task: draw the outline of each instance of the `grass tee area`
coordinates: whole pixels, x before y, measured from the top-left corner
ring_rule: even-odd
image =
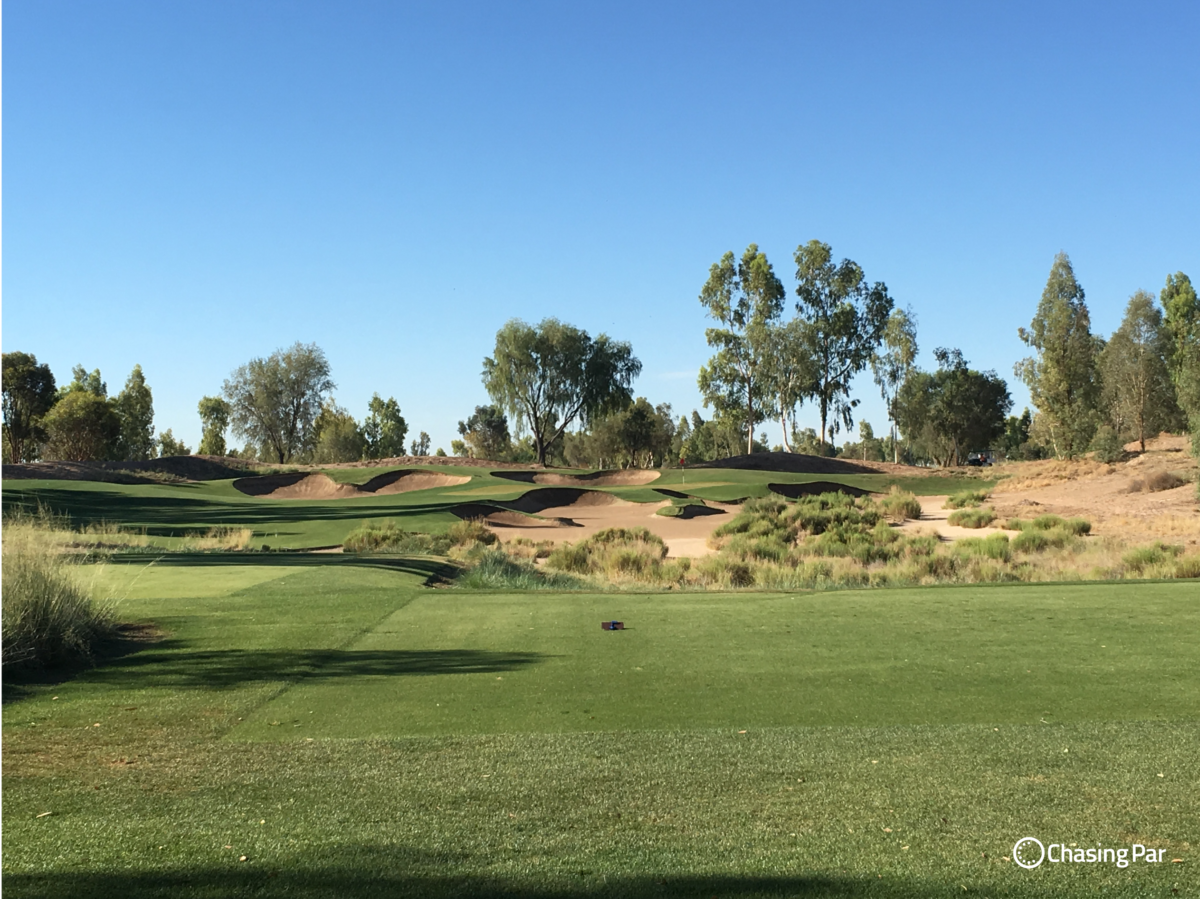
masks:
[[[437,560],[288,554],[172,554],[157,560],[119,553],[97,573],[124,621],[153,623],[161,632],[102,665],[57,681],[4,684],[4,889],[9,896],[995,896],[1186,895],[1197,888],[1195,843],[1200,824],[1200,697],[1197,589],[1187,582],[949,587],[816,593],[486,594],[423,587]],[[1143,844],[1167,849],[1161,865],[1046,864],[1029,872],[1004,859],[1024,835],[1083,846]],[[602,619],[624,619],[626,631],[601,631]]]

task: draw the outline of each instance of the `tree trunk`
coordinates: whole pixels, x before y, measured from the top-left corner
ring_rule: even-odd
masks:
[[[891,436],[893,441],[894,459],[894,463],[898,465],[898,448],[896,430],[895,425],[893,421],[891,428]]]
[[[786,414],[781,414],[781,427],[783,434],[783,445],[786,452],[791,453],[792,451],[789,440],[788,433],[788,422]]]

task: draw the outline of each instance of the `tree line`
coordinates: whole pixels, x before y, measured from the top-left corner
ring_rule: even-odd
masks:
[[[711,416],[674,416],[670,405],[635,396],[631,387],[643,368],[628,342],[589,333],[551,317],[535,325],[514,319],[499,329],[492,354],[483,360],[481,383],[490,400],[459,422],[454,456],[580,467],[649,467],[700,462],[768,449],[918,464],[958,465],[973,451],[992,450],[1012,458],[1075,457],[1088,450],[1112,459],[1129,439],[1142,442],[1162,430],[1200,432],[1200,301],[1186,274],[1171,274],[1159,296],[1140,290],[1130,298],[1121,325],[1107,340],[1092,333],[1085,295],[1066,254],[1057,255],[1030,326],[1018,332],[1033,354],[1017,363],[1013,372],[1028,386],[1035,410],[1012,416],[1008,385],[995,372],[974,370],[958,348],[937,347],[933,372],[918,368],[917,319],[911,308],[897,308],[883,281],[870,282],[857,262],[835,259],[830,246],[814,239],[796,248],[793,301],[759,246],[751,244],[739,258],[729,251],[711,266],[698,298],[714,325],[705,334],[714,354],[698,373],[698,385]],[[201,453],[288,462],[332,463],[404,456],[409,427],[395,398],[373,394],[361,423],[336,402],[329,361],[317,345],[299,343],[236,368],[217,394],[200,399]],[[71,383],[59,389],[50,370],[28,353],[3,354],[4,459],[14,462],[47,459],[140,459],[191,453],[168,430],[155,438],[152,394],[138,365],[119,394],[110,398],[100,372],[75,367]],[[853,380],[869,368],[889,416],[887,433],[877,438],[869,422],[859,421],[858,438],[834,447],[833,437],[852,430],[859,399],[851,395]],[[797,410],[809,403],[817,414],[821,430],[797,427]],[[422,432],[407,446],[410,455],[427,456],[431,448],[429,434]],[[758,425],[777,420],[782,443],[772,447]],[[240,450],[226,445],[230,432],[244,442]]]

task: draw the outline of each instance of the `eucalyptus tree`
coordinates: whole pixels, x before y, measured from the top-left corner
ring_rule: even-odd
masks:
[[[707,343],[718,351],[700,371],[698,381],[706,406],[712,404],[720,415],[742,420],[746,428],[747,454],[753,451],[754,427],[765,418],[774,398],[770,379],[764,371],[772,349],[772,325],[781,316],[786,292],[765,255],[751,243],[738,261],[732,252],[725,253],[719,262],[713,264],[699,298],[707,313],[721,326],[706,329]]]
[[[135,365],[123,389],[114,400],[114,409],[120,421],[120,434],[116,453],[120,459],[133,461],[151,459],[156,453],[153,419],[154,415],[152,393],[147,384],[140,365]]]
[[[225,455],[227,450],[225,434],[229,427],[230,415],[230,406],[225,400],[219,397],[204,396],[198,403],[198,412],[201,418],[202,434],[199,453],[203,455]]]
[[[1160,294],[1160,300],[1165,312],[1164,324],[1169,336],[1169,366],[1179,405],[1189,417],[1194,441],[1200,446],[1200,299],[1195,288],[1186,274],[1178,272],[1167,277],[1166,285]]]
[[[2,395],[3,431],[9,451],[9,462],[19,463],[35,456],[36,445],[47,437],[41,420],[51,409],[57,398],[55,379],[48,365],[39,363],[34,355],[18,351],[2,354]]]
[[[1105,405],[1118,434],[1134,434],[1144,453],[1146,437],[1178,424],[1180,415],[1167,362],[1170,340],[1152,294],[1139,290],[1130,298],[1122,323],[1106,344],[1100,355],[1100,368],[1103,377]]]
[[[895,406],[898,390],[914,367],[918,349],[916,333],[916,317],[910,308],[905,310],[894,309],[888,319],[883,334],[880,350],[873,354],[870,362],[875,382],[879,387],[886,406],[891,427],[891,436],[895,462],[899,462],[899,449],[897,436]]]
[[[384,400],[375,392],[368,404],[368,414],[363,423],[362,428],[364,440],[364,459],[377,459],[397,457],[405,455],[405,440],[408,430],[408,425],[394,396]]]
[[[820,409],[822,446],[840,425],[852,427],[852,410],[859,403],[849,397],[852,378],[868,366],[883,337],[893,305],[884,282],[868,283],[861,267],[849,258],[835,264],[829,244],[814,240],[798,247],[795,253],[797,288],[797,311],[804,324],[805,341],[816,366],[816,379],[810,392]]]
[[[513,319],[497,332],[493,355],[484,359],[482,379],[491,400],[529,431],[539,465],[545,466],[548,451],[576,420],[585,427],[592,419],[626,407],[632,402],[631,387],[642,367],[628,342],[616,341],[602,333],[593,339],[587,332],[549,317],[535,326]]]
[[[1090,331],[1090,318],[1083,287],[1078,283],[1068,256],[1060,251],[1055,259],[1038,307],[1029,329],[1018,328],[1020,339],[1036,353],[1016,364],[1014,371],[1029,387],[1031,398],[1046,425],[1055,454],[1060,458],[1071,458],[1086,451],[1096,427],[1101,390],[1098,366],[1098,343]]]

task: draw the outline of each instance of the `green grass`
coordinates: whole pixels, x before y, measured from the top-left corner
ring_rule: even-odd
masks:
[[[127,485],[82,481],[22,480],[4,483],[3,508],[43,506],[68,517],[76,526],[102,521],[145,533],[152,544],[167,548],[181,548],[187,539],[215,527],[248,528],[254,531],[253,548],[293,549],[340,545],[349,532],[365,524],[381,525],[388,522],[405,531],[445,532],[458,520],[448,509],[459,502],[502,502],[522,496],[531,485],[496,476],[487,468],[437,466],[425,470],[472,476],[469,483],[453,487],[333,501],[277,500],[250,497],[234,489],[232,480]],[[666,489],[703,499],[725,502],[769,495],[768,483],[836,482],[884,493],[893,485],[922,496],[950,492],[963,484],[962,477],[897,478],[886,475],[829,476],[711,469],[665,470],[659,479],[643,487],[603,488],[625,499],[640,502],[661,502],[665,496],[656,489]],[[328,475],[341,482],[363,483],[391,468],[328,469]],[[970,481],[988,487],[990,482]]]
[[[244,555],[119,556],[101,572],[124,620],[154,622],[165,635],[64,682],[4,684],[4,888],[13,896],[373,896],[377,895],[694,896],[1172,895],[1196,889],[1194,841],[1200,822],[1200,686],[1195,677],[1200,609],[1193,585],[1173,583],[1003,586],[807,594],[483,594],[421,587],[440,568],[430,559]],[[1163,846],[1186,863],[1130,868],[1059,865],[1028,872],[1002,860],[1018,836]],[[607,618],[626,620],[626,632],[600,631]]]

